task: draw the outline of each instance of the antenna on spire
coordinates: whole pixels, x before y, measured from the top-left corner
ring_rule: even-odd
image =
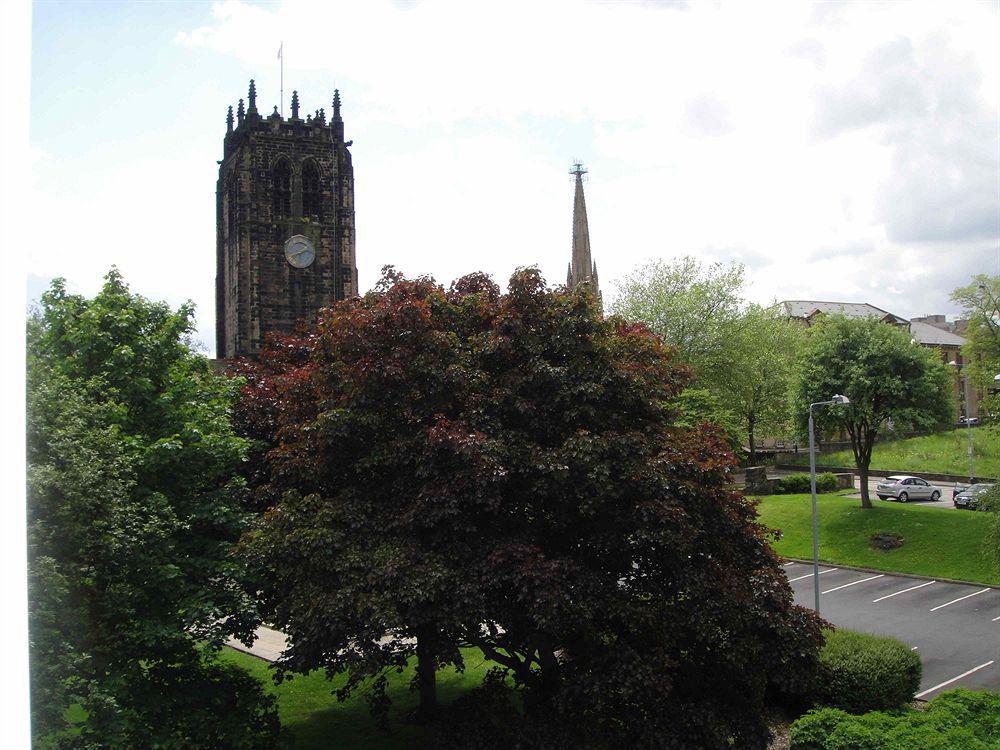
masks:
[[[583,168],[582,162],[575,160],[574,159],[573,168],[568,174],[575,175],[578,179],[583,177],[581,176],[587,173],[587,170]]]

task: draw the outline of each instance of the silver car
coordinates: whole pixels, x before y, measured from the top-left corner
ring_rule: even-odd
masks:
[[[904,475],[888,476],[876,485],[876,493],[879,499],[885,500],[891,498],[905,503],[909,500],[925,500],[938,501],[941,495],[939,490],[922,478]]]

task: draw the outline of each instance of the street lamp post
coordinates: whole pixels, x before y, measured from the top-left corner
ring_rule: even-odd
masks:
[[[815,611],[818,615],[820,611],[819,571],[818,554],[818,522],[816,488],[815,448],[813,407],[824,405],[846,405],[850,403],[847,397],[836,393],[831,400],[809,404],[808,417],[811,497],[812,511],[813,576],[814,580]]]
[[[971,486],[974,482],[974,458],[971,413],[971,399],[969,383],[969,379],[967,375],[961,375],[961,366],[955,359],[947,364],[955,369],[963,381],[965,421],[966,421],[968,442],[967,452],[969,460],[969,483]]]

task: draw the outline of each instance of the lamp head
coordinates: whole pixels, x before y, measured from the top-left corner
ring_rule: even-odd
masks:
[[[834,404],[843,405],[851,404],[849,398],[843,395],[839,394],[834,394],[831,400]]]

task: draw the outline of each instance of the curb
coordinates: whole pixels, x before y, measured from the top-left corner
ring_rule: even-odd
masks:
[[[996,590],[1000,590],[1000,585],[940,577],[932,577],[915,574],[879,569],[846,565],[820,560],[819,565],[833,566],[839,569],[855,570],[861,572],[879,573],[919,580],[931,580],[948,583],[986,587]],[[814,561],[799,558],[781,557],[786,561],[812,565]]]

